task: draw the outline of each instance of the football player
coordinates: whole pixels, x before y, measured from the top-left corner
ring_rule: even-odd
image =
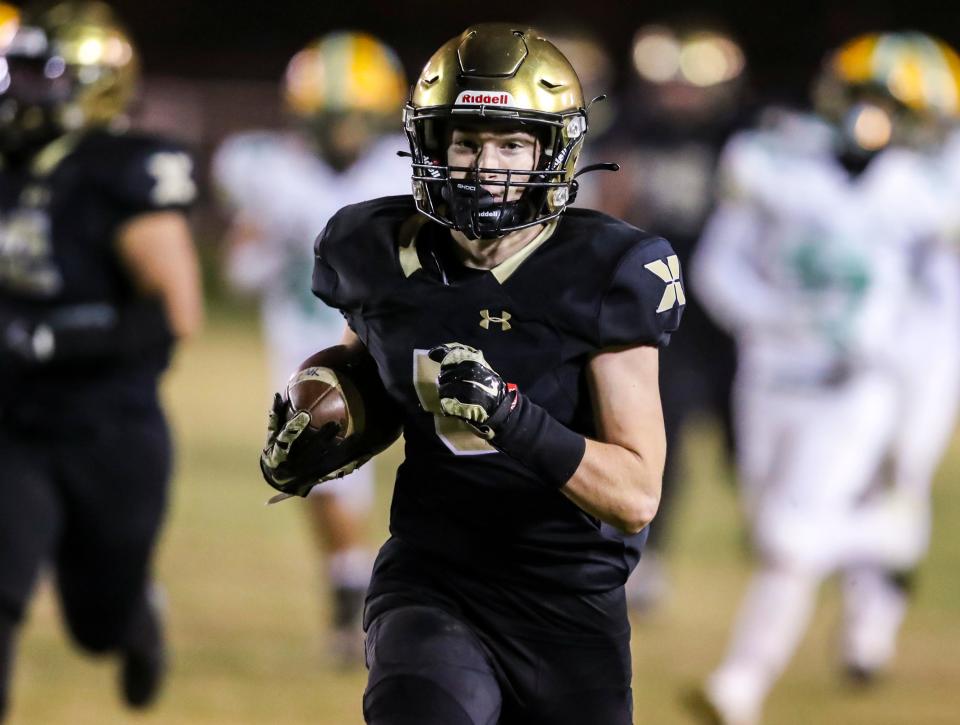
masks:
[[[137,52],[106,4],[91,2],[69,2],[26,11],[0,60],[0,157],[0,452],[5,468],[0,485],[0,705],[6,701],[16,634],[42,566],[51,563],[67,629],[84,652],[112,654],[120,659],[122,696],[130,707],[144,707],[155,699],[164,669],[164,643],[158,602],[152,586],[151,560],[167,497],[172,442],[157,396],[157,381],[166,366],[175,341],[193,335],[201,321],[202,307],[197,261],[185,213],[195,194],[189,155],[166,140],[122,131],[138,68]]]
[[[918,33],[871,34],[852,41],[827,58],[816,87],[816,115],[772,114],[765,127],[736,135],[724,153],[725,198],[709,222],[697,258],[695,280],[709,310],[738,337],[740,354],[735,403],[744,500],[760,562],[742,604],[724,662],[709,678],[698,703],[723,723],[758,723],[763,701],[803,636],[820,582],[832,572],[846,572],[847,609],[845,661],[852,672],[864,672],[885,665],[903,609],[900,574],[914,568],[928,545],[928,483],[947,439],[956,405],[958,359],[955,327],[939,325],[958,316],[956,266],[933,243],[956,231],[956,197],[937,161],[947,123],[960,111],[960,59],[940,41]],[[884,461],[892,457],[893,480],[880,477]]]
[[[600,177],[598,201],[601,210],[670,239],[685,270],[715,200],[718,156],[743,114],[741,107],[745,82],[745,57],[740,47],[730,35],[701,22],[645,25],[634,36],[631,55],[633,76],[619,121],[602,148],[620,163],[623,174]],[[695,290],[688,292],[683,328],[664,352],[660,374],[668,452],[660,510],[650,532],[644,557],[627,585],[628,600],[633,610],[644,611],[656,605],[667,594],[668,582],[663,557],[675,496],[684,478],[680,469],[683,432],[696,412],[713,413],[721,427],[728,451],[733,449],[730,395],[735,366],[735,352],[732,340],[704,311]]]
[[[664,436],[657,381],[658,350],[678,326],[684,298],[678,263],[669,243],[598,212],[566,208],[578,186],[573,174],[588,125],[579,79],[566,58],[540,33],[521,25],[479,24],[447,42],[426,63],[404,111],[413,164],[414,195],[382,198],[344,208],[331,219],[317,242],[313,289],[320,298],[346,313],[346,343],[368,349],[391,396],[402,409],[407,455],[396,477],[389,538],[377,558],[365,609],[368,679],[363,712],[368,723],[631,723],[629,627],[623,585],[640,554],[647,525],[657,510],[664,454]],[[284,425],[267,446],[282,445],[294,466],[300,441]]]
[[[954,131],[946,144],[942,141],[948,126],[955,128],[960,104],[951,100],[960,86],[960,59],[952,48],[937,39],[917,34],[865,35],[849,45],[835,72],[824,76],[820,92],[829,106],[843,109],[850,87],[868,83],[895,88],[915,111],[905,121],[911,124],[912,143],[935,161],[930,183],[923,187],[929,206],[946,212],[946,220],[937,222],[940,232],[911,239],[909,293],[902,315],[902,340],[897,361],[899,397],[895,431],[882,481],[907,500],[921,528],[925,551],[930,535],[930,496],[933,479],[955,427],[960,391],[960,322],[960,258],[957,253],[960,208],[955,204],[960,184],[960,137]],[[913,570],[890,571],[881,567],[855,566],[843,571],[844,623],[843,655],[846,672],[858,682],[869,683],[888,668],[895,654],[896,641],[916,576]],[[922,90],[903,82],[919,53],[927,57],[926,85]],[[878,61],[893,55],[895,60],[887,70]]]
[[[233,213],[227,260],[228,278],[236,289],[261,296],[262,320],[273,388],[283,390],[292,371],[315,350],[338,342],[343,326],[342,314],[318,301],[309,291],[313,254],[312,242],[338,208],[373,197],[408,191],[408,162],[396,155],[407,144],[400,133],[385,133],[397,127],[408,88],[402,67],[392,49],[365,33],[335,32],[316,40],[294,55],[287,67],[283,85],[286,109],[296,125],[290,132],[248,132],[227,139],[214,157],[213,174]],[[373,498],[373,465],[316,489],[309,499],[312,528],[323,553],[331,598],[335,656],[343,664],[362,662],[361,608],[373,560],[365,540],[364,524]]]

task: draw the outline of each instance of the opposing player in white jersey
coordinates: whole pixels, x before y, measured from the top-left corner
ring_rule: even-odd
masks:
[[[902,317],[898,381],[900,389],[894,435],[880,480],[910,503],[919,525],[925,552],[930,536],[931,492],[934,476],[955,429],[960,398],[960,249],[957,218],[960,208],[960,133],[956,133],[934,156],[938,162],[930,173],[934,186],[926,186],[936,215],[946,210],[948,216],[939,233],[915,241],[911,256],[910,291]],[[860,683],[868,683],[887,668],[895,653],[897,637],[916,578],[913,570],[893,571],[862,564],[846,569],[843,577],[844,625],[843,657],[848,674]],[[950,60],[960,69],[960,59],[953,55]]]
[[[234,288],[261,296],[264,341],[269,354],[271,390],[283,390],[292,371],[315,350],[338,344],[344,326],[342,317],[310,294],[314,240],[336,209],[365,199],[409,192],[409,161],[396,157],[407,141],[384,131],[397,127],[407,88],[401,64],[392,49],[367,34],[336,31],[298,51],[287,66],[284,82],[285,103],[297,127],[290,132],[251,132],[228,138],[215,155],[212,172],[234,215],[228,235],[227,274]],[[347,477],[317,486],[308,500],[317,546],[326,553],[325,568],[330,588],[335,651],[347,662],[359,659],[361,639],[358,621],[373,559],[365,543],[364,525],[373,495],[373,467],[366,467]]]
[[[817,115],[774,114],[763,128],[736,135],[724,152],[725,196],[707,226],[696,259],[694,281],[709,311],[737,337],[740,358],[735,395],[738,454],[744,502],[760,561],[741,607],[725,659],[709,678],[698,702],[716,723],[759,723],[763,701],[805,632],[820,582],[832,572],[845,572],[848,583],[846,661],[852,669],[879,667],[889,655],[869,632],[882,618],[894,635],[899,622],[892,574],[914,568],[928,545],[927,490],[955,411],[956,342],[931,339],[933,309],[956,317],[956,280],[944,275],[939,301],[919,272],[932,268],[918,256],[926,243],[952,235],[956,212],[935,155],[947,119],[958,112],[960,62],[943,43],[915,33],[862,36],[828,58],[817,87]],[[954,368],[937,374],[951,385],[943,398],[914,399],[918,358],[931,359],[940,346]],[[882,474],[887,460],[894,462],[892,477]],[[957,337],[956,327],[938,334]]]

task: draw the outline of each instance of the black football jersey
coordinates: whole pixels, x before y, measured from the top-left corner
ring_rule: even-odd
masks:
[[[113,315],[132,302],[136,293],[115,249],[118,230],[126,221],[145,212],[187,209],[196,193],[190,157],[180,147],[157,137],[96,131],[61,137],[20,167],[0,167],[0,319],[35,321],[78,316]],[[88,402],[91,414],[111,399],[131,400],[139,395],[153,396],[152,384],[166,363],[169,350],[157,348],[140,360],[97,361],[95,365],[40,367],[23,373],[14,393],[17,400],[3,400],[4,407],[55,405],[57,410],[81,411]]]
[[[570,590],[601,591],[621,585],[636,562],[644,534],[626,538],[578,508],[560,492],[552,490],[515,459],[497,451],[460,420],[441,415],[436,387],[439,366],[426,353],[437,344],[457,342],[481,349],[495,371],[564,425],[587,436],[596,436],[585,371],[592,354],[607,347],[640,345],[663,346],[678,325],[684,299],[678,264],[669,243],[595,211],[571,209],[518,254],[490,271],[465,268],[455,258],[449,231],[417,214],[411,197],[387,197],[344,208],[332,218],[317,241],[313,292],[325,302],[339,309],[375,359],[386,388],[404,411],[405,459],[398,472],[391,510],[391,534],[406,544],[486,577]]]

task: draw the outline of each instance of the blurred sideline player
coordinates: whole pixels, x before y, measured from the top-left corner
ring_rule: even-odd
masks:
[[[904,605],[901,574],[915,567],[928,546],[929,483],[951,429],[957,394],[957,261],[937,246],[956,232],[956,193],[939,164],[946,125],[958,112],[960,61],[946,45],[919,33],[864,35],[828,57],[816,87],[817,115],[774,113],[766,127],[736,135],[723,154],[725,198],[709,222],[696,259],[696,283],[711,312],[738,337],[740,356],[735,397],[739,462],[744,502],[760,561],[741,607],[724,662],[709,678],[699,701],[715,721],[740,724],[759,722],[765,697],[787,664],[807,626],[820,582],[832,572],[845,572],[844,658],[850,672],[862,675],[886,664]]]
[[[715,200],[717,164],[721,150],[740,118],[746,65],[741,49],[729,35],[700,23],[676,23],[645,26],[637,30],[632,47],[631,67],[633,76],[616,125],[599,151],[621,163],[621,174],[604,174],[596,187],[598,208],[650,232],[669,238],[684,269],[690,274],[689,261]],[[684,430],[692,415],[700,411],[714,414],[724,433],[728,451],[733,449],[730,397],[735,365],[734,341],[705,314],[696,291],[688,289],[683,327],[661,354],[660,381],[668,449],[660,511],[651,529],[644,555],[626,588],[631,607],[642,610],[655,605],[667,592],[667,578],[662,561],[674,507],[683,474],[680,468]]]
[[[567,208],[588,118],[576,70],[536,29],[484,22],[447,41],[426,63],[405,109],[405,125],[413,158],[414,195],[387,197],[345,207],[332,218],[317,242],[313,290],[345,312],[349,325],[344,342],[374,359],[386,390],[401,409],[406,447],[394,488],[390,537],[379,553],[365,608],[367,683],[363,716],[371,725],[521,723],[626,725],[632,721],[630,634],[623,585],[644,544],[644,528],[656,512],[665,449],[657,379],[658,348],[667,343],[683,312],[681,283],[670,244],[596,211]],[[304,435],[300,414],[285,421],[275,415],[261,464],[268,482],[282,490],[290,472],[308,484],[317,435]]]
[[[196,257],[185,213],[195,194],[189,155],[163,139],[123,132],[126,110],[138,75],[137,52],[106,4],[70,2],[28,10],[0,60],[0,385],[0,451],[5,471],[0,483],[0,704],[5,702],[11,675],[14,640],[42,565],[52,563],[64,620],[74,641],[88,653],[117,655],[121,661],[121,692],[129,707],[144,707],[155,699],[164,669],[164,646],[158,603],[151,587],[151,558],[165,508],[171,465],[171,441],[157,395],[157,379],[167,365],[174,341],[193,335],[202,321],[202,301]]]
[[[309,44],[290,60],[283,85],[286,109],[297,124],[291,132],[248,132],[227,139],[214,157],[213,174],[234,213],[228,236],[227,274],[230,281],[240,291],[258,294],[262,301],[262,326],[269,358],[272,389],[283,390],[291,373],[312,352],[338,343],[344,322],[340,313],[318,301],[309,291],[313,257],[312,242],[334,212],[346,205],[372,197],[409,192],[409,163],[396,154],[407,145],[402,136],[385,132],[397,127],[407,88],[402,66],[392,50],[368,34],[337,31]],[[373,496],[374,466],[368,466],[349,476],[316,487],[310,497],[311,522],[318,545],[326,554],[326,570],[332,598],[332,619],[338,655],[355,663],[360,657],[360,614],[373,560],[364,528]]]
[[[960,398],[960,262],[957,218],[960,214],[960,134],[953,132],[946,144],[943,139],[948,127],[955,129],[960,110],[960,57],[943,42],[921,34],[867,35],[848,45],[836,59],[836,73],[825,74],[819,89],[822,106],[838,118],[849,111],[850,86],[869,84],[883,88],[914,111],[898,122],[907,126],[913,145],[925,150],[935,163],[930,173],[933,182],[925,187],[931,203],[948,213],[939,233],[912,240],[909,296],[904,310],[898,371],[899,398],[894,436],[880,479],[912,502],[926,547],[930,534],[931,483],[954,430]],[[844,626],[843,655],[848,674],[864,683],[883,672],[894,657],[898,630],[905,615],[915,576],[911,570],[889,572],[879,567],[857,566],[847,569],[843,578]]]

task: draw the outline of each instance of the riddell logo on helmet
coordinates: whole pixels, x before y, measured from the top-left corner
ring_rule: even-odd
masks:
[[[464,91],[459,94],[455,102],[457,104],[492,105],[510,106],[514,105],[513,96],[507,92],[486,92]]]

